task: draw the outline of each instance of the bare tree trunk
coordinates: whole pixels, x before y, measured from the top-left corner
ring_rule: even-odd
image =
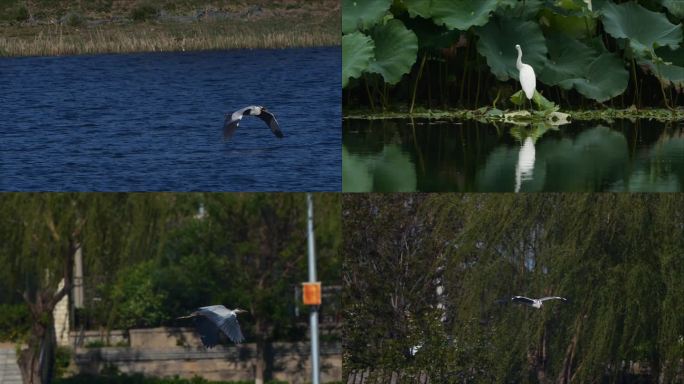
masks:
[[[557,384],[567,384],[571,382],[573,377],[572,372],[572,367],[575,355],[577,345],[581,328],[583,318],[586,316],[582,312],[578,317],[576,321],[575,327],[575,331],[572,339],[566,350],[562,368],[557,379]]]
[[[23,384],[47,384],[51,382],[53,372],[56,341],[54,329],[54,323],[51,312],[44,312],[42,316],[46,322],[34,322],[31,328],[31,334],[28,341],[28,348],[19,352],[18,363],[22,376]]]

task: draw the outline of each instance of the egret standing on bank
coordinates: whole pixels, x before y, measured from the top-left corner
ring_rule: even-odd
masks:
[[[177,319],[184,319],[193,318],[196,330],[200,335],[201,341],[205,347],[211,348],[218,344],[220,333],[224,333],[232,341],[237,344],[245,340],[236,317],[240,313],[245,313],[248,311],[240,309],[230,310],[222,305],[212,305],[214,306],[201,307],[188,316],[180,317]]]
[[[229,139],[236,131],[243,116],[253,115],[264,121],[269,127],[276,137],[281,138],[284,136],[274,115],[263,106],[249,106],[236,111],[231,114],[226,114],[223,130],[225,139]]]
[[[528,100],[531,100],[534,95],[535,90],[536,86],[536,77],[533,69],[530,65],[522,63],[521,59],[522,57],[522,51],[520,45],[516,44],[515,47],[518,51],[518,55],[517,59],[516,66],[519,71],[519,80],[521,84],[523,90]]]

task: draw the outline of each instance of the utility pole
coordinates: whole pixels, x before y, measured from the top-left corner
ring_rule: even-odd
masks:
[[[307,193],[307,227],[308,249],[308,258],[309,286],[313,287],[318,294],[318,305],[311,305],[310,310],[311,347],[311,362],[312,384],[319,384],[319,351],[318,328],[318,306],[320,303],[320,283],[317,282],[315,258],[314,230],[313,227],[313,203],[311,193]],[[305,284],[305,298],[307,289]]]

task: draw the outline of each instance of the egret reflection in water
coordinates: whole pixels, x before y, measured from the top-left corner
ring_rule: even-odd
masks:
[[[471,121],[460,122],[417,120],[414,125],[408,120],[397,119],[377,121],[346,119],[343,124],[343,191],[405,191],[415,185],[414,191],[506,192],[517,191],[574,191],[581,192],[606,191],[684,191],[684,127],[648,120],[604,122],[573,122],[558,128],[546,124],[523,127],[497,126]],[[391,170],[392,177],[380,177],[379,170],[384,174]]]

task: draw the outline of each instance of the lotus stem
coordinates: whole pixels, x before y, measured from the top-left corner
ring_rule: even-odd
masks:
[[[414,84],[409,114],[412,114],[415,102],[416,95],[417,89],[418,84],[422,76],[423,71],[426,60],[427,54],[427,52],[425,52],[421,61],[421,62],[417,76]]]

